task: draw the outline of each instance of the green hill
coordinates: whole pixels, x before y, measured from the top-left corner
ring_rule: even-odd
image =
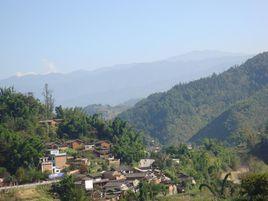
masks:
[[[212,76],[194,81],[184,84],[180,84],[175,86],[167,92],[154,94],[139,102],[132,108],[119,115],[123,119],[127,120],[137,128],[143,130],[150,135],[158,139],[163,143],[176,143],[179,141],[187,141],[225,111],[238,102],[245,100],[263,88],[268,85],[268,51],[254,57],[248,60],[243,64],[239,66],[230,68],[230,69],[218,75],[214,74]]]
[[[232,134],[234,135],[242,129],[249,129],[256,132],[263,126],[268,119],[268,109],[267,105],[268,101],[268,87],[260,90],[256,94],[245,100],[239,102],[235,104],[229,109],[225,111],[216,118],[206,126],[190,139],[190,141],[197,141],[207,137],[208,138],[216,138],[222,140],[232,140]]]

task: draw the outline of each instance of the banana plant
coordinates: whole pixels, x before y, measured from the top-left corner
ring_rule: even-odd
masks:
[[[228,173],[228,175],[227,173],[222,181],[220,186],[218,186],[215,184],[214,183],[210,184],[206,184],[204,183],[199,186],[199,187],[200,192],[203,188],[207,188],[213,195],[214,196],[217,198],[222,199],[226,199],[226,195],[225,190],[227,187],[227,181],[228,177],[232,174],[230,173]],[[233,189],[229,189],[231,190],[231,195],[233,191]]]

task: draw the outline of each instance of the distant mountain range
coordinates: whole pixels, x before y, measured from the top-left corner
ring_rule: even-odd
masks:
[[[212,74],[222,72],[231,66],[244,62],[250,55],[221,52],[219,51],[195,51],[182,55],[169,58],[165,60],[147,63],[138,63],[118,65],[93,71],[86,71],[82,70],[66,74],[54,73],[43,75],[37,75],[31,74],[23,76],[14,76],[0,81],[0,87],[6,87],[13,86],[17,90],[24,93],[32,91],[37,98],[42,99],[42,91],[45,83],[48,83],[49,87],[53,90],[56,103],[65,106],[85,106],[91,104],[105,104],[116,105],[131,99],[135,99],[145,97],[152,93],[164,91],[179,83],[183,83],[198,79]]]
[[[248,60],[243,64],[237,67],[233,67],[226,71],[217,75],[214,75],[184,84],[180,84],[175,86],[166,92],[153,94],[137,103],[134,107],[118,115],[128,121],[137,128],[144,131],[152,137],[157,139],[164,144],[169,144],[189,141],[196,141],[204,139],[206,137],[229,141],[233,135],[242,128],[248,128],[257,133],[258,129],[266,124],[268,120],[268,52],[259,54]]]

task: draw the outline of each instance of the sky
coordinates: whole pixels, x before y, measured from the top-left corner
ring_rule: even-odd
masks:
[[[29,73],[69,72],[81,69],[90,70],[112,65],[126,63],[153,61],[195,50],[216,50],[254,54],[268,50],[268,0],[262,0],[179,0],[75,0],[24,0],[0,0],[0,79],[15,75],[22,75]]]

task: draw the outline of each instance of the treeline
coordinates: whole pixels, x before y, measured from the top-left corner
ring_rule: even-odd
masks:
[[[39,100],[35,99],[31,94],[23,94],[16,92],[11,88],[6,88],[0,89],[0,175],[6,178],[11,177],[17,181],[22,182],[18,175],[27,174],[25,177],[32,178],[25,180],[33,180],[42,178],[38,170],[39,158],[43,156],[45,149],[44,144],[47,142],[59,142],[71,139],[81,139],[87,142],[103,139],[111,141],[113,144],[112,150],[115,156],[121,158],[122,162],[128,163],[128,164],[137,162],[140,158],[145,156],[146,152],[144,147],[142,134],[134,130],[130,125],[118,118],[111,121],[106,121],[98,115],[89,116],[84,112],[82,108],[64,108],[60,106],[54,109],[54,103],[51,91],[46,86],[44,92],[45,99],[44,104]],[[49,119],[61,119],[59,126],[51,126],[47,123],[39,123],[41,121]],[[37,176],[33,179],[32,175],[35,170]]]

